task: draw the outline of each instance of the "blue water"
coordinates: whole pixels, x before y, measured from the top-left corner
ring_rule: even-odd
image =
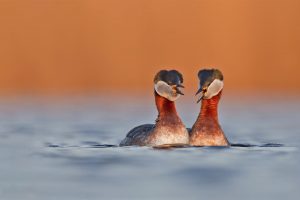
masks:
[[[299,154],[300,140],[300,103],[294,98],[285,99],[263,98],[244,99],[225,96],[220,104],[220,122],[229,140],[237,145],[229,148],[217,147],[156,149],[145,147],[120,147],[116,146],[131,128],[139,124],[155,122],[156,112],[152,97],[146,98],[116,96],[106,97],[39,98],[27,97],[0,100],[0,200],[46,200],[135,199],[263,199],[298,199],[300,195],[300,158]],[[178,111],[189,128],[196,118],[199,106],[194,103],[194,99],[178,100]]]

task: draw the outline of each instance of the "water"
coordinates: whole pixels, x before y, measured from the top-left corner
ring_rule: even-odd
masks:
[[[137,98],[103,97],[82,97],[49,99],[25,98],[0,100],[0,199],[7,200],[52,200],[62,199],[66,200],[115,199],[249,199],[297,199],[300,194],[299,186],[300,182],[300,159],[299,155],[300,137],[299,121],[300,117],[300,105],[295,99],[269,101],[268,98],[256,100],[239,99],[239,101],[226,98],[222,100],[220,110],[220,121],[229,141],[240,144],[231,148],[217,147],[156,149],[145,147],[120,147],[114,146],[122,140],[128,130],[139,124],[153,122],[156,116],[156,112],[152,98],[141,99]],[[191,99],[178,101],[178,110],[187,126],[191,126],[196,118],[199,105],[193,104]]]

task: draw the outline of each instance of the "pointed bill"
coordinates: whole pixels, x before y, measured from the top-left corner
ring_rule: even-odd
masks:
[[[202,92],[201,86],[196,93],[195,96],[199,94],[201,92]]]
[[[197,103],[198,103],[203,99],[204,95],[201,89],[199,93],[199,89],[196,95],[199,94],[200,94],[199,99],[198,97]]]
[[[179,86],[175,87],[175,89],[177,94],[184,95],[182,91],[177,87]]]

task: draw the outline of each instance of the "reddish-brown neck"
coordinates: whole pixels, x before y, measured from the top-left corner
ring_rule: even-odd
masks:
[[[222,91],[217,95],[215,96],[210,99],[203,99],[202,101],[200,113],[197,121],[201,121],[209,118],[212,119],[216,120],[218,123],[218,104],[221,97]]]
[[[159,117],[170,116],[176,115],[177,117],[177,113],[176,109],[175,104],[173,101],[169,101],[169,100],[161,96],[155,91],[154,90],[155,96],[155,100],[157,108],[159,115]]]

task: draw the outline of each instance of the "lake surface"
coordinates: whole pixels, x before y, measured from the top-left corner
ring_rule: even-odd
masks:
[[[230,142],[244,144],[245,147],[239,146],[227,148],[216,147],[159,149],[144,147],[116,147],[130,129],[140,124],[154,122],[157,115],[152,97],[143,99],[134,97],[128,98],[123,96],[99,97],[75,97],[69,98],[33,98],[25,97],[12,99],[4,98],[0,101],[0,200],[76,200],[105,199],[242,199],[273,199],[298,199],[300,195],[300,158],[299,154],[300,140],[300,104],[297,98],[278,99],[271,97],[247,99],[224,96],[220,105],[220,122]],[[195,99],[179,99],[177,103],[179,113],[189,128],[193,124],[200,107],[194,103]]]

